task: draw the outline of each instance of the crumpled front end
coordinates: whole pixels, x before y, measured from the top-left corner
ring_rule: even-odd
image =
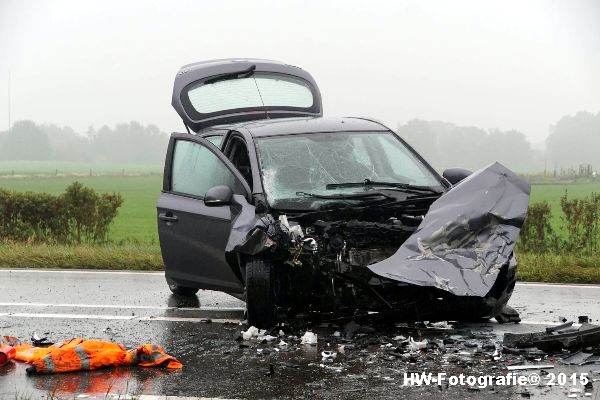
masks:
[[[441,196],[413,195],[389,205],[297,214],[256,214],[254,207],[242,201],[238,201],[239,213],[234,222],[226,253],[238,257],[240,267],[248,257],[257,257],[267,260],[275,266],[279,308],[289,316],[309,313],[316,316],[331,318],[380,315],[399,320],[475,319],[499,316],[510,297],[515,281],[516,261],[513,250],[527,211],[530,186],[501,164],[496,163],[476,172]]]
[[[420,286],[435,287],[459,296],[485,296],[492,288],[503,266],[508,264],[526,215],[529,199],[530,185],[499,163],[495,163],[473,174],[453,188],[432,204],[429,211],[415,233],[404,242],[393,256],[370,266],[369,269],[379,276]]]

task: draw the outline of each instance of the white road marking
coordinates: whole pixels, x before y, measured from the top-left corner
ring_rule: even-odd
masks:
[[[65,319],[80,319],[103,320],[126,320],[149,321],[187,322],[196,323],[206,322],[209,320],[215,323],[239,323],[241,319],[213,319],[209,317],[199,318],[192,318],[153,316],[129,316],[107,315],[77,314],[42,313],[0,313],[0,317],[19,318],[42,318]]]
[[[239,323],[242,319],[232,319],[218,318],[214,319],[209,317],[178,317],[156,316],[126,316],[94,314],[71,314],[49,313],[0,313],[0,317],[21,318],[44,318],[67,319],[87,319],[110,320],[126,320],[149,321],[185,322],[198,323],[210,321],[216,323]],[[562,324],[562,322],[544,321],[538,321],[524,320],[519,323],[522,325],[531,325],[554,326]],[[492,321],[489,323],[496,325],[501,325]],[[580,324],[575,324],[572,326],[576,327]]]
[[[111,320],[131,320],[137,318],[136,316],[128,316],[106,315],[77,314],[65,314],[43,313],[0,313],[0,317],[6,316],[12,318],[46,318],[69,319],[88,319]]]
[[[193,323],[207,322],[209,320],[214,323],[238,323],[242,320],[238,319],[215,319],[207,317],[203,318],[198,318],[194,317],[190,318],[170,317],[165,317],[159,316],[155,317],[151,316],[137,318],[141,321],[157,321],[180,322],[195,322]]]
[[[518,282],[517,285],[518,286],[544,287],[551,288],[565,288],[588,289],[600,289],[600,285],[586,284],[570,284],[550,283],[546,283],[524,282]]]
[[[215,398],[195,397],[186,397],[176,396],[154,395],[140,395],[139,397],[137,396],[134,398],[141,400],[234,400],[232,399]]]
[[[524,325],[538,325],[553,326],[557,326],[563,324],[563,322],[545,321],[522,320],[519,324]],[[573,327],[578,327],[581,325],[575,323],[574,322]],[[510,323],[506,324],[504,325],[510,325]],[[501,325],[503,324],[498,324]]]
[[[124,271],[120,270],[116,271],[104,270],[81,270],[77,269],[71,270],[38,269],[1,269],[0,267],[0,272],[19,273],[47,273],[70,274],[105,274],[128,275],[139,275],[164,276],[164,272],[160,271],[153,272],[151,271]]]
[[[90,304],[56,304],[48,303],[0,302],[0,306],[32,307],[60,307],[64,308],[68,307],[77,308],[97,308],[120,309],[131,309],[154,310],[169,310],[192,311],[222,311],[226,312],[233,311],[244,311],[244,308],[238,307],[212,307],[208,306],[204,307],[180,307],[158,306],[123,305]]]
[[[146,271],[106,270],[82,270],[78,269],[68,270],[46,269],[4,269],[0,268],[0,273],[4,272],[13,273],[47,273],[70,274],[105,274],[107,275],[111,274],[120,275],[139,275],[164,276],[164,271]],[[583,288],[600,289],[600,285],[588,284],[571,284],[549,283],[525,282],[517,282],[517,286],[553,287],[570,288]]]

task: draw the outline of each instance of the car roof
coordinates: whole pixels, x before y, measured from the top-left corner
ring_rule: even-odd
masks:
[[[265,120],[260,120],[228,125],[213,126],[209,129],[238,130],[247,130],[254,137],[282,136],[306,133],[333,132],[344,131],[387,131],[391,130],[384,125],[376,121],[365,118],[351,117],[311,117],[307,118],[285,118]],[[202,130],[199,134],[203,134]]]

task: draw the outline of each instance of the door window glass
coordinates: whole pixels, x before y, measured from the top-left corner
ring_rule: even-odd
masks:
[[[224,185],[228,186],[237,194],[244,194],[243,187],[235,176],[217,156],[205,147],[197,143],[185,140],[178,140],[175,144],[172,166],[171,181],[171,190],[175,192],[199,196],[203,197],[207,190],[215,186]]]
[[[250,161],[247,148],[245,144],[242,140],[238,139],[234,139],[234,144],[228,157],[232,163],[244,178],[247,182],[252,190],[252,173]]]
[[[222,142],[223,136],[224,135],[216,135],[214,136],[210,136],[206,137],[206,139],[216,146],[220,148]]]

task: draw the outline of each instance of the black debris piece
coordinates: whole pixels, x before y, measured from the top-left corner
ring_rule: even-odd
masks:
[[[572,354],[566,357],[561,359],[562,364],[573,365],[583,365],[587,363],[587,361],[594,355],[591,353],[587,353],[580,351],[577,352]]]
[[[525,348],[516,348],[503,346],[502,353],[507,354],[520,355],[530,357],[538,357],[546,355],[546,352],[542,351],[535,347]]]
[[[266,374],[265,372],[265,376],[273,376],[274,374],[275,373],[273,364],[269,364],[269,370]]]
[[[281,366],[287,368],[299,369],[301,365],[289,362],[282,362],[278,364]]]
[[[507,305],[505,305],[502,309],[501,313],[496,316],[495,317],[496,321],[501,324],[508,323],[518,323],[522,320],[521,319],[518,312],[513,308]]]
[[[562,331],[568,328],[571,328],[573,324],[573,323],[571,320],[570,322],[566,322],[562,324],[546,328],[546,332],[549,333]]]
[[[49,341],[47,337],[46,336],[42,337],[36,332],[34,332],[31,338],[32,344],[36,347],[47,347],[53,345],[54,343]]]
[[[589,323],[590,321],[588,316],[579,316],[578,319],[578,321],[580,324],[585,323]]]
[[[508,333],[504,334],[503,346],[510,348],[523,348],[536,347],[541,350],[549,352],[564,349],[574,350],[596,345],[600,344],[600,326],[586,323],[584,323],[576,330],[563,333],[561,332],[539,332],[519,334]]]

